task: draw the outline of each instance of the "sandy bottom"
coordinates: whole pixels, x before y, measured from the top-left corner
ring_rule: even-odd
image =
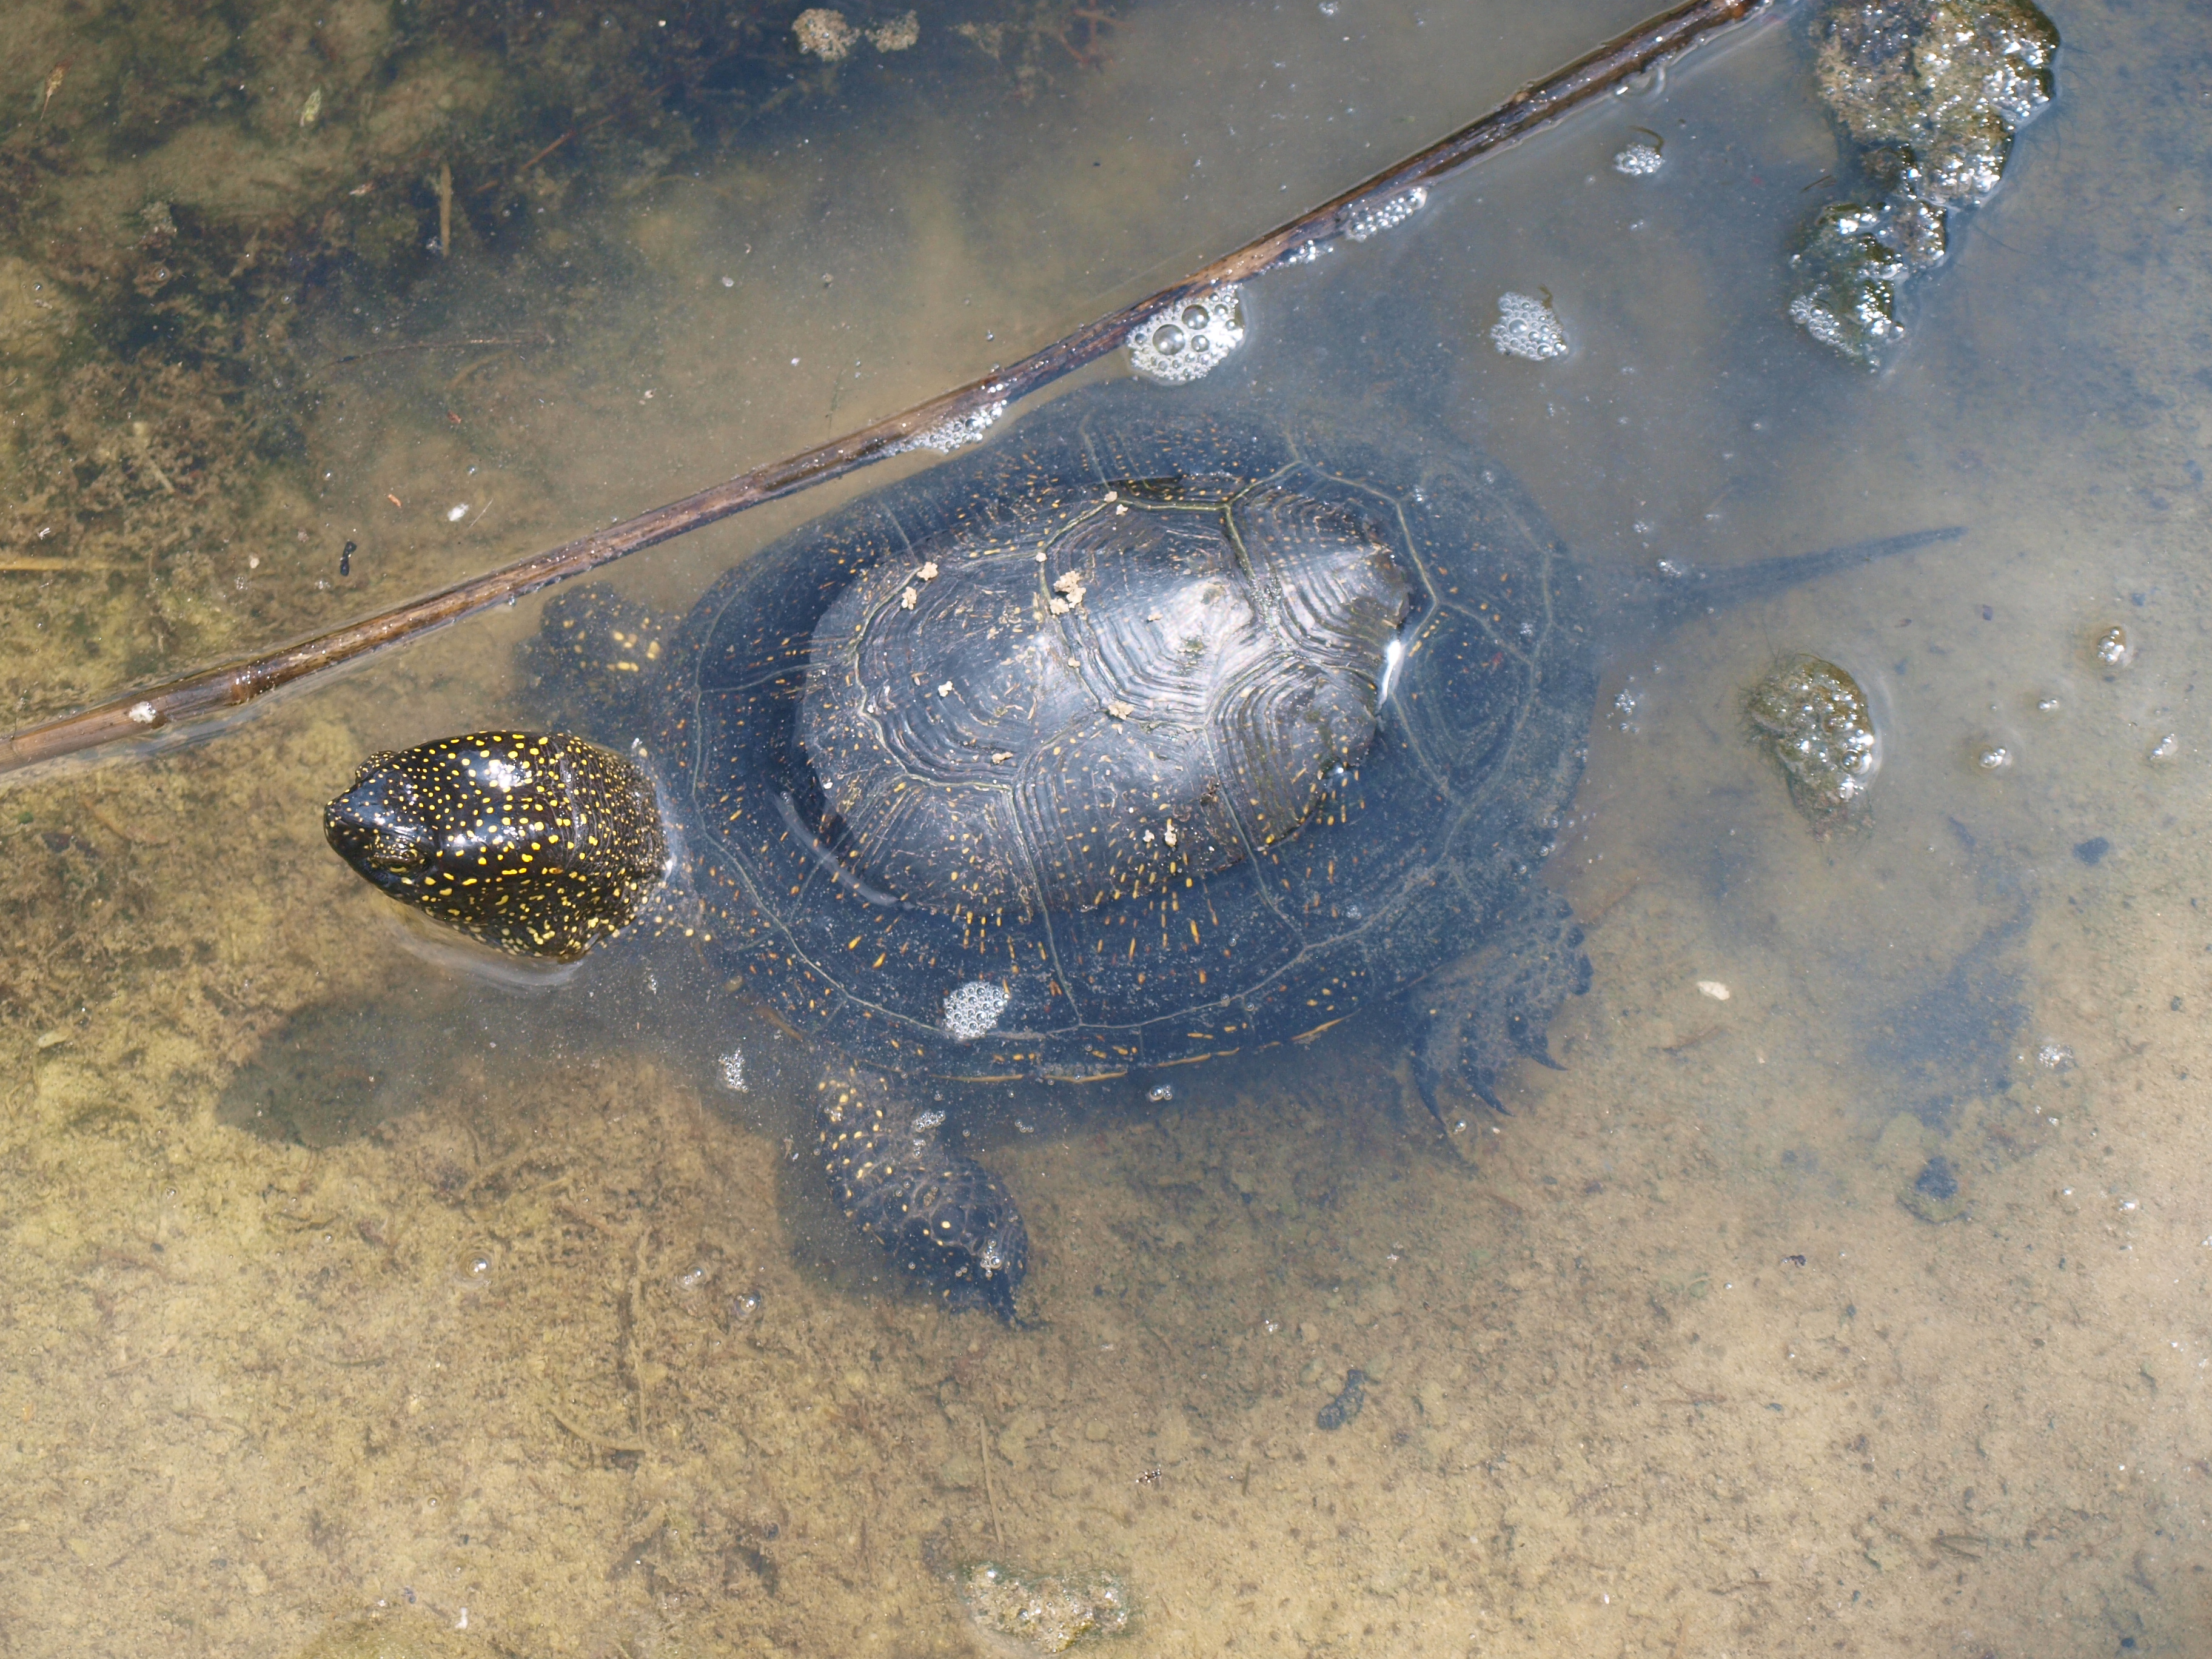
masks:
[[[1013,1331],[881,1285],[790,1151],[803,1055],[739,1008],[723,1028],[758,1081],[742,1097],[617,1038],[651,969],[633,962],[595,988],[627,1012],[556,1043],[544,1005],[506,997],[457,1005],[384,933],[344,948],[345,903],[283,928],[246,903],[189,912],[216,953],[18,1051],[0,1187],[8,1222],[4,1574],[12,1652],[284,1653],[337,1613],[410,1607],[513,1653],[967,1652],[972,1639],[950,1576],[973,1562],[1120,1574],[1138,1607],[1134,1651],[1765,1654],[2194,1652],[2203,1622],[2206,1133],[2194,1100],[2203,945],[2140,921],[2189,915],[2188,840],[2158,866],[2106,866],[2095,899],[2046,904],[2027,943],[2037,1024],[2078,1032],[2072,1069],[2020,1066],[2011,1091],[1961,1108],[1943,1137],[1869,1103],[1867,1068],[1820,1055],[1824,1028],[1761,946],[1709,930],[1660,877],[1580,878],[1597,986],[1554,1030],[1564,1072],[1525,1073],[1508,1117],[1442,1137],[1404,1085],[1393,1034],[1355,1032],[1274,1061],[1183,1073],[1175,1102],[1048,1099],[994,1114],[993,1158],[1023,1197],[1038,1247],[1033,1328]],[[91,815],[123,836],[238,811],[251,773],[192,757]],[[1936,1224],[1899,1201],[1934,1149],[1954,1161],[1966,1213]],[[351,1103],[276,1127],[264,1028],[305,1052],[288,1096]],[[242,738],[282,766],[332,737],[289,715]],[[403,1031],[428,1033],[397,1097],[345,1069],[404,1049]],[[1365,1407],[1334,1433],[1314,1420],[1358,1367]],[[334,886],[310,846],[276,849]]]

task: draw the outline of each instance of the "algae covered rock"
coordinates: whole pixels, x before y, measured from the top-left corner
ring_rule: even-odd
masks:
[[[2019,130],[2051,102],[2058,35],[2051,21],[2027,0],[1838,0],[1820,18],[1816,79],[1823,99],[1856,145],[1867,189],[1863,198],[1828,206],[1802,230],[1791,261],[1794,289],[1789,315],[1816,339],[1849,358],[1878,368],[1905,337],[1895,309],[1896,289],[1907,277],[1942,263],[1948,246],[1948,215],[1978,206],[1997,190]]]
[[[975,1626],[1000,1652],[1060,1655],[1090,1637],[1117,1635],[1129,1629],[1132,1610],[1127,1588],[1118,1577],[1100,1571],[1060,1575],[1022,1571],[988,1561],[975,1564],[956,1575],[959,1592]]]
[[[1846,670],[1820,658],[1801,653],[1781,660],[1753,687],[1745,703],[1754,740],[1782,769],[1793,803],[1819,834],[1826,835],[1863,800],[1880,757],[1877,736],[1866,694]]]

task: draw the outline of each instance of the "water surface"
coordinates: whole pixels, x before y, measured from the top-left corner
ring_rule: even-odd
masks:
[[[803,1154],[817,1057],[678,950],[611,952],[550,992],[492,983],[436,955],[323,848],[319,813],[363,753],[527,715],[510,659],[532,606],[450,632],[189,748],[11,788],[0,803],[0,1035],[9,1109],[0,1142],[0,1605],[15,1651],[294,1654],[333,1620],[379,1610],[484,1653],[969,1653],[979,1641],[951,1580],[971,1563],[1119,1575],[1138,1608],[1131,1653],[2197,1654],[2206,1644],[2206,1003],[2203,470],[2212,449],[2210,31],[2178,1],[2060,6],[2060,98],[1905,307],[1911,343],[1879,377],[1830,357],[1787,322],[1787,240],[1846,167],[1809,80],[1808,14],[1789,11],[1462,178],[1401,228],[1256,286],[1241,374],[1261,401],[1397,404],[1510,468],[1595,572],[1705,567],[1948,524],[1960,541],[1654,633],[1617,616],[1574,814],[1546,872],[1587,926],[1595,984],[1457,1146],[1422,1110],[1397,1024],[1363,1016],[1305,1049],[1188,1069],[1162,1103],[1139,1080],[966,1103],[966,1142],[1018,1191],[1036,1247],[1031,1328],[942,1311],[848,1236]],[[1333,3],[927,12],[911,53],[782,64],[780,13],[669,94],[651,40],[606,46],[580,11],[495,55],[478,19],[270,10],[207,36],[32,5],[0,24],[20,72],[0,253],[0,367],[11,425],[0,608],[16,716],[336,619],[645,507],[1007,362],[1374,170],[1636,19],[1636,5]],[[1883,757],[1863,821],[1818,839],[1746,732],[1747,688],[1797,651],[1846,665],[1875,707]],[[614,579],[672,609],[766,539],[886,471],[639,556]],[[1529,363],[1488,343],[1504,293],[1547,294],[1572,350]],[[1665,141],[1657,174],[1625,177],[1611,158],[1644,131]],[[1334,1433],[1314,1420],[1357,1367],[1365,1407]],[[684,15],[687,44],[752,16]]]

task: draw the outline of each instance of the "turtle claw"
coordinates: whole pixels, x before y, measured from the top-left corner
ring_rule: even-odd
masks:
[[[1487,947],[1443,969],[1419,989],[1414,1006],[1425,1026],[1415,1059],[1415,1074],[1425,1103],[1449,1133],[1451,1124],[1437,1091],[1446,1073],[1453,1073],[1491,1109],[1509,1116],[1498,1087],[1516,1056],[1558,1071],[1565,1069],[1548,1050],[1548,1021],[1569,996],[1585,993],[1591,983],[1592,968],[1581,949],[1583,936],[1565,901],[1546,891],[1534,897],[1522,917],[1503,927]]]

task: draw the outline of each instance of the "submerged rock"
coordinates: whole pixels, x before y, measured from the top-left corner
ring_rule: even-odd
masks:
[[[1756,741],[1782,768],[1793,802],[1820,835],[1826,835],[1864,799],[1879,758],[1877,737],[1868,698],[1847,671],[1822,659],[1801,653],[1782,660],[1752,690],[1745,707]]]
[[[1823,98],[1862,151],[1869,198],[1829,206],[1802,231],[1791,263],[1796,289],[1788,308],[1793,320],[1841,355],[1878,368],[1905,337],[1895,313],[1896,288],[1909,276],[1940,264],[1948,251],[1948,215],[1979,205],[1998,188],[2016,132],[2052,100],[2058,34],[2050,20],[2027,0],[1839,0],[1821,16],[1816,76]]]
[[[1058,1655],[1088,1637],[1121,1634],[1128,1628],[1132,1612],[1126,1586],[1118,1577],[1103,1571],[1064,1575],[1020,1572],[996,1563],[982,1561],[957,1574],[958,1589],[975,1625],[1003,1650]]]

